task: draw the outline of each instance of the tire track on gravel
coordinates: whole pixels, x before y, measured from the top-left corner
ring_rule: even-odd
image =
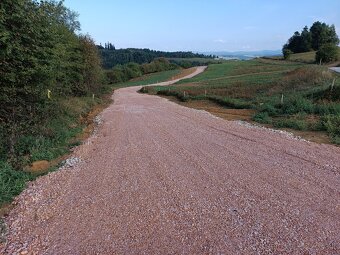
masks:
[[[76,167],[59,171],[37,179],[15,201],[16,206],[6,220],[10,231],[3,254],[182,254],[339,254],[340,204],[339,200],[340,192],[340,148],[333,146],[301,141],[279,133],[217,118],[206,112],[180,106],[163,98],[137,93],[139,87],[118,89],[113,96],[114,102],[102,114],[103,123],[96,135],[75,150],[74,155],[83,159]],[[200,67],[191,77],[205,69]],[[169,85],[176,81],[162,83],[157,85]]]

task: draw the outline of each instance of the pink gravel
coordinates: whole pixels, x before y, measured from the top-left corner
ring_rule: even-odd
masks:
[[[113,96],[114,103],[102,113],[101,118],[103,122],[97,133],[76,149],[74,157],[82,159],[77,165],[52,173],[33,182],[15,201],[16,205],[6,220],[9,229],[8,238],[2,254],[223,254],[340,254],[340,148],[294,139],[284,134],[220,119],[206,112],[183,107],[160,97],[136,93],[139,87],[118,89]]]

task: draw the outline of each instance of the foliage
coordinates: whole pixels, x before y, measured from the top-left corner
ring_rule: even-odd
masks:
[[[334,142],[339,141],[340,137],[335,131],[338,124],[335,117],[323,117],[329,115],[340,116],[340,81],[337,74],[331,72],[324,66],[302,64],[288,61],[263,59],[257,59],[248,61],[230,61],[220,64],[210,65],[204,73],[190,79],[183,80],[174,85],[163,87],[148,87],[144,88],[145,93],[176,96],[180,101],[194,100],[211,101],[224,107],[233,108],[249,108],[257,110],[252,119],[261,123],[271,124],[276,127],[287,127],[300,130],[321,130],[327,132]]]
[[[310,28],[312,48],[317,51],[318,50],[324,45],[327,44],[338,45],[339,43],[339,39],[336,33],[336,30],[334,25],[330,26],[324,23],[318,21],[313,23],[312,27]]]
[[[25,126],[29,126],[32,122],[36,121],[47,100],[44,94],[50,82],[51,60],[53,53],[50,49],[53,45],[53,36],[48,31],[48,22],[47,18],[35,2],[21,0],[17,1],[5,1],[0,2],[0,28],[1,26],[0,51],[0,120],[4,127],[4,131],[8,134],[6,143],[8,144],[10,153],[13,153],[14,147],[19,133],[23,132]]]
[[[45,1],[19,0],[15,1],[3,0],[0,4],[0,116],[0,127],[2,134],[0,147],[5,148],[0,158],[8,157],[13,166],[20,168],[17,144],[22,137],[31,136],[36,136],[41,130],[53,117],[50,112],[55,108],[60,107],[60,97],[83,96],[101,91],[103,78],[97,48],[90,36],[75,35],[75,31],[79,30],[80,26],[76,13],[66,8],[61,1]],[[51,91],[52,99],[48,98],[47,90]]]
[[[316,53],[316,62],[321,63],[327,63],[332,62],[338,60],[339,56],[338,52],[338,48],[336,45],[330,44],[324,44],[326,45],[322,45]]]
[[[178,69],[179,67],[175,65],[170,63],[167,59],[163,58],[158,58],[151,62],[146,64],[140,65],[136,63],[130,63],[123,65],[117,65],[110,70],[106,71],[106,75],[109,83],[112,84],[125,82],[131,79],[141,77],[142,75],[159,72],[170,70]]]
[[[329,114],[331,115],[325,115],[322,119],[323,124],[325,128],[330,134],[340,136],[340,117],[339,113],[338,115]]]
[[[252,119],[257,122],[260,123],[266,124],[270,124],[272,123],[272,119],[271,118],[267,112],[259,112],[255,114]]]
[[[133,86],[137,86],[144,85],[153,84],[170,80],[177,75],[180,74],[181,70],[179,69],[173,69],[175,70],[171,70],[159,72],[148,74],[126,82],[114,84],[114,88],[126,87]]]
[[[287,119],[283,119],[277,120],[273,122],[274,126],[274,127],[281,128],[289,128],[297,130],[306,130],[308,129],[308,125],[305,120],[301,120],[289,118]]]
[[[26,182],[32,179],[33,178],[30,174],[23,172],[14,170],[9,164],[3,161],[0,161],[0,207],[3,203],[10,202],[12,198],[13,197],[19,194],[26,186]]]
[[[311,51],[312,49],[316,51],[320,49],[323,46],[329,44],[336,46],[339,44],[339,39],[336,33],[335,25],[330,26],[324,23],[317,21],[316,23],[315,21],[309,30],[307,26],[305,26],[300,34],[297,30],[294,34],[283,47],[283,54],[289,50],[294,53],[298,53],[307,52]]]
[[[216,64],[223,63],[224,61],[223,59],[209,58],[208,58],[204,57],[206,58],[168,58],[168,60],[172,63],[182,67],[183,68],[189,68],[197,66],[206,66],[212,64]]]
[[[304,35],[300,34],[297,30],[294,34],[288,41],[288,43],[283,47],[284,51],[286,49],[292,51],[290,52],[298,53],[305,52],[310,50],[310,43],[309,39],[310,37],[308,31],[307,32],[307,36],[306,33],[305,28],[303,32],[304,32]]]
[[[114,46],[110,48],[106,46],[105,48],[101,46],[97,46],[100,52],[101,58],[102,58],[103,68],[110,69],[117,65],[124,65],[131,62],[142,64],[149,63],[153,61],[158,58],[206,58],[211,59],[215,56],[208,56],[201,54],[197,54],[190,52],[168,52],[158,51],[147,49],[137,49],[133,48],[123,49],[115,49]]]
[[[293,53],[293,51],[287,48],[283,48],[282,52],[283,52],[284,59],[287,60],[288,60]]]

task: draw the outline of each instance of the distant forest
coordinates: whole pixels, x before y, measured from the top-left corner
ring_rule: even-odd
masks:
[[[215,57],[211,55],[209,56],[202,54],[198,54],[190,52],[168,52],[145,49],[127,48],[129,49],[116,49],[112,43],[106,43],[105,46],[97,45],[100,54],[102,59],[102,65],[104,69],[110,69],[117,65],[123,65],[131,62],[140,64],[149,63],[158,58],[206,58],[211,59]]]

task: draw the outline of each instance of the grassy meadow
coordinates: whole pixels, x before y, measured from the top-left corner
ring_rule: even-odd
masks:
[[[327,67],[290,61],[263,59],[255,59],[248,61],[230,61],[220,64],[213,64],[203,73],[191,79],[183,80],[171,86],[163,87],[147,87],[142,91],[147,93],[169,96],[173,96],[182,101],[211,101],[225,108],[238,109],[252,109],[256,112],[252,117],[254,121],[280,128],[288,128],[309,131],[326,131],[333,143],[340,144],[340,75],[330,72]]]
[[[113,84],[113,88],[117,89],[118,88],[134,86],[139,86],[143,85],[152,84],[165,81],[170,80],[177,75],[181,74],[181,69],[174,69],[176,70],[172,70],[154,73],[142,76],[135,79],[133,79],[127,82],[121,83]]]

